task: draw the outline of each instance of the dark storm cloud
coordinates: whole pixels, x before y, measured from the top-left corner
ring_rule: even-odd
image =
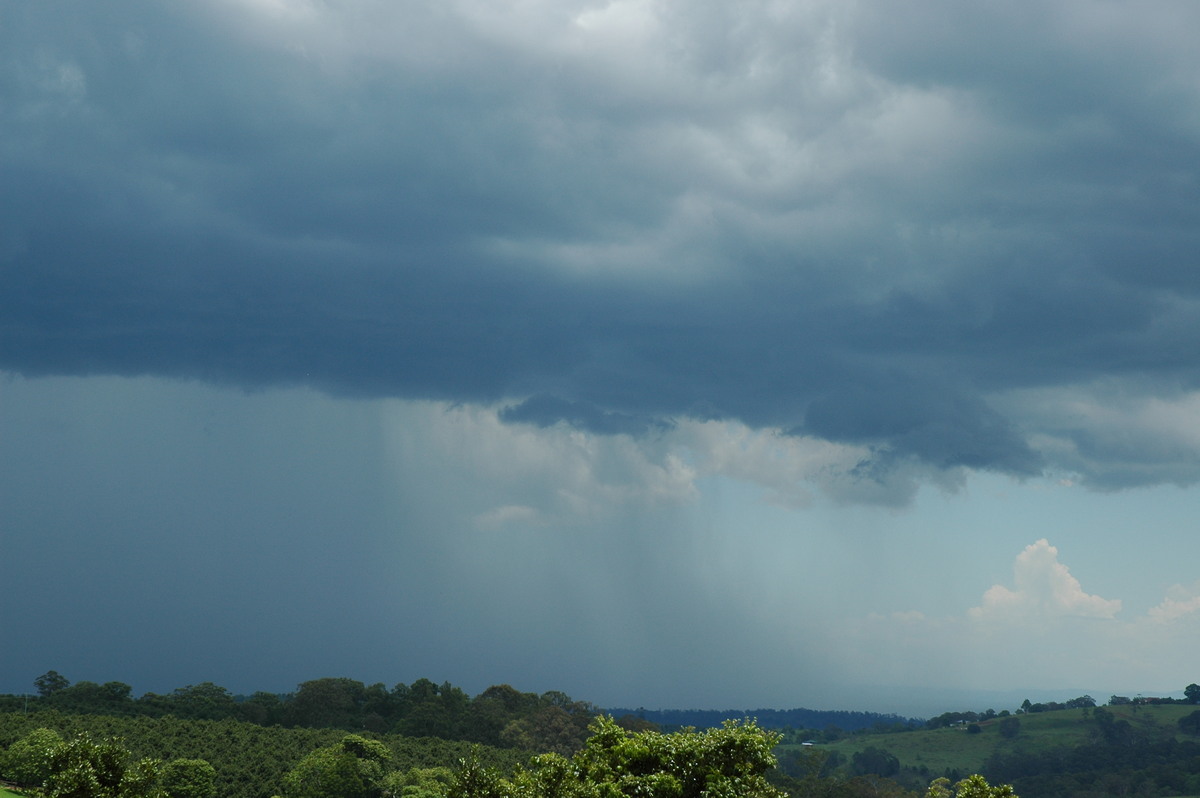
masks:
[[[180,10],[129,1],[99,9],[47,2],[7,7],[1,24],[0,367],[30,374],[159,374],[246,385],[311,384],[338,394],[508,402],[507,420],[637,434],[679,416],[730,418],[873,447],[877,468],[908,457],[933,465],[1035,474],[1046,461],[1029,443],[1030,421],[994,401],[1004,391],[1087,384],[1106,377],[1196,387],[1198,247],[1196,57],[1184,34],[1200,23],[1192,6],[1171,4],[1094,16],[1086,4],[1058,3],[1037,13],[943,3],[900,21],[884,6],[770,14],[756,3],[736,12],[657,6],[655,23],[619,18],[621,36],[569,20],[590,8],[529,9],[503,27],[465,6],[387,11],[352,5],[342,13],[304,4],[211,3]]]
[[[531,423],[545,428],[559,422],[600,434],[623,434],[640,435],[656,429],[664,429],[670,426],[669,422],[659,419],[645,418],[603,410],[589,403],[568,400],[540,393],[516,405],[506,407],[499,412],[501,420],[511,423]]]
[[[809,406],[804,431],[830,440],[869,444],[881,440],[890,441],[888,456],[913,456],[940,468],[992,468],[1018,474],[1032,474],[1041,469],[1041,460],[1016,433],[1009,422],[972,395],[963,395],[941,386],[922,383],[915,385],[878,384],[872,386],[859,386],[819,397]]]

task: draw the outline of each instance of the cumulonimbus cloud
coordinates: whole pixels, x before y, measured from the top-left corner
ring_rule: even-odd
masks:
[[[1058,559],[1058,550],[1043,538],[1026,547],[1014,561],[1014,588],[995,584],[984,593],[981,606],[969,609],[968,616],[975,621],[1019,622],[1034,619],[1052,619],[1068,617],[1112,619],[1121,609],[1122,602],[1118,599],[1108,599],[1084,592],[1080,583]]]

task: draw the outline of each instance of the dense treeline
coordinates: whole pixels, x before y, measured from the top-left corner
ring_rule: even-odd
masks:
[[[468,741],[492,746],[570,753],[580,748],[587,735],[587,725],[598,711],[591,705],[555,691],[538,694],[521,692],[507,685],[496,685],[473,697],[447,682],[439,685],[427,679],[388,688],[381,683],[368,685],[350,678],[323,678],[302,682],[293,694],[258,692],[244,698],[210,682],[182,687],[167,694],[147,693],[135,699],[130,686],[120,682],[71,682],[53,670],[35,679],[38,696],[5,696],[0,699],[0,711],[30,711],[55,710],[63,713],[155,718],[170,717],[191,720],[239,720],[263,726],[344,730]]]
[[[265,798],[278,793],[286,775],[314,750],[335,744],[346,733],[336,729],[317,729],[266,727],[238,720],[187,720],[175,717],[124,717],[97,715],[71,715],[52,710],[34,712],[0,713],[0,749],[6,749],[38,728],[52,730],[66,739],[85,732],[94,740],[118,739],[135,757],[165,760],[183,759],[206,760],[215,769],[218,794],[224,798]],[[526,760],[528,752],[497,749],[461,741],[386,735],[378,739],[388,750],[397,769],[452,767],[465,758],[476,757],[492,766],[509,769]]]
[[[826,711],[798,708],[785,710],[771,709],[739,710],[654,710],[621,708],[606,710],[617,717],[627,715],[649,721],[664,729],[676,729],[685,727],[706,728],[720,728],[725,721],[753,718],[760,727],[770,729],[819,729],[834,728],[849,732],[865,730],[894,731],[921,726],[923,722],[893,714],[849,711]]]
[[[981,712],[969,711],[959,711],[945,712],[926,721],[925,726],[932,729],[949,727],[954,725],[969,724],[996,719],[1007,719],[1013,714],[1006,710],[997,712],[993,709],[988,709]],[[1035,704],[1026,699],[1016,714],[1032,714],[1069,709],[1096,707],[1096,701],[1088,694],[1062,702],[1048,702]]]
[[[35,680],[37,696],[0,696],[0,711],[55,709],[65,713],[217,720],[234,719],[269,726],[327,728],[467,740],[489,745],[570,752],[582,746],[588,722],[599,712],[595,707],[556,691],[538,694],[521,692],[507,685],[492,686],[474,698],[446,681],[439,685],[425,678],[388,688],[382,683],[368,685],[350,678],[323,678],[304,682],[291,694],[257,692],[249,696],[235,696],[225,688],[209,682],[182,687],[166,694],[147,693],[135,699],[130,685],[120,682],[70,682],[53,670]],[[754,718],[761,728],[856,731],[893,731],[920,726],[922,722],[892,714],[804,709],[708,710],[655,710],[618,708],[605,711],[629,724],[651,729],[720,728],[726,720]]]

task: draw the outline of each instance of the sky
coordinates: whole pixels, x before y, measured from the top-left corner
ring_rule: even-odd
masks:
[[[1200,676],[1200,355],[1200,5],[1181,1],[921,2],[898,9],[880,0],[506,0],[230,0],[0,3],[0,692],[24,693],[50,668],[75,681],[125,681],[140,695],[211,680],[235,692],[284,691],[323,675],[377,682],[448,681],[474,694],[493,684],[563,692],[604,707],[857,709],[919,715],[1090,695],[1177,695]]]

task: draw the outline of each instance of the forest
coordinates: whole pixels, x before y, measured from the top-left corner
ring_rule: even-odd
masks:
[[[256,692],[245,697],[209,682],[181,687],[165,694],[148,693],[134,698],[132,686],[121,682],[72,682],[54,670],[35,678],[36,696],[0,695],[0,711],[52,709],[68,713],[212,720],[235,719],[266,726],[340,729],[463,740],[496,746],[565,751],[581,746],[590,719],[602,711],[628,723],[668,730],[690,727],[719,728],[724,721],[753,717],[761,727],[778,730],[835,728],[846,732],[919,727],[924,721],[871,712],[814,710],[805,708],[737,710],[662,710],[601,708],[554,690],[540,694],[520,692],[508,685],[495,685],[473,697],[447,681],[439,684],[424,678],[409,684],[368,684],[349,678],[323,678],[302,682],[293,693]]]

